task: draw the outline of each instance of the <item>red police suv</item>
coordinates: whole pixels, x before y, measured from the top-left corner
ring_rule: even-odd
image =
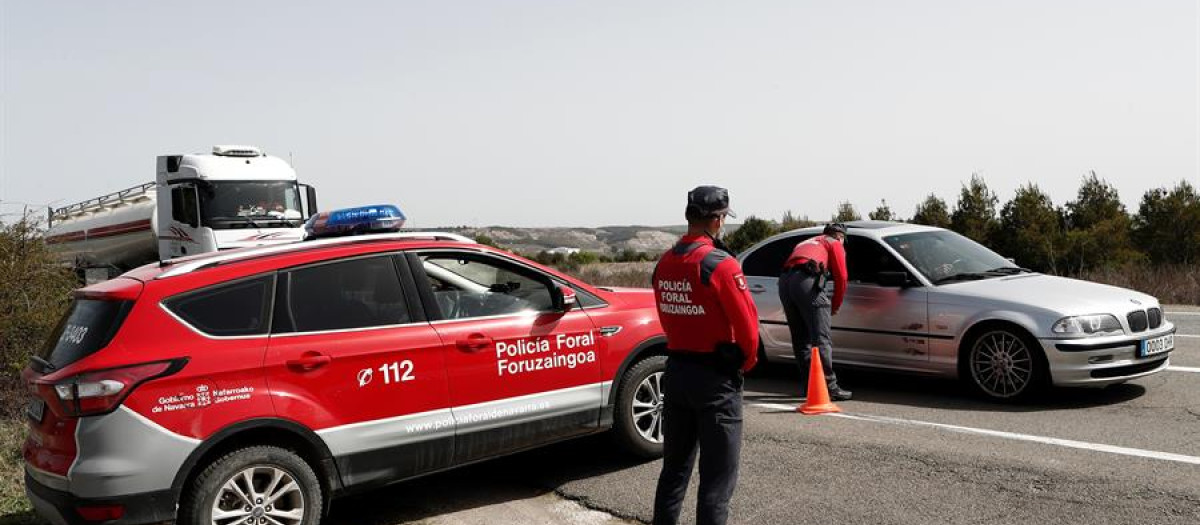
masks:
[[[524,259],[447,233],[389,233],[333,238],[210,254],[144,266],[114,279],[78,290],[69,310],[48,343],[22,374],[32,398],[27,408],[30,430],[24,449],[26,491],[38,514],[53,523],[149,523],[172,520],[189,525],[309,525],[319,523],[332,497],[608,429],[632,452],[650,457],[661,453],[661,379],[665,343],[650,291],[594,287]]]

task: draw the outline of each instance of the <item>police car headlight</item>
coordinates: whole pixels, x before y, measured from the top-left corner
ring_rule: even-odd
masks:
[[[1056,322],[1052,328],[1052,332],[1062,335],[1084,337],[1116,335],[1121,335],[1125,333],[1119,321],[1115,316],[1108,314],[1095,314],[1090,315],[1066,317]]]

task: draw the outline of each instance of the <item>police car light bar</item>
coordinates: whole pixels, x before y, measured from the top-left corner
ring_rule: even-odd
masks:
[[[373,205],[335,210],[330,212],[322,212],[310,217],[305,226],[306,235],[308,239],[382,232],[397,232],[403,225],[407,218],[398,207],[393,205]]]

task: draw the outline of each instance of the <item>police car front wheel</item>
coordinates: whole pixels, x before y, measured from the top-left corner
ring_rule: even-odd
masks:
[[[222,457],[205,469],[189,487],[180,504],[180,523],[184,525],[316,525],[320,520],[323,501],[320,483],[311,467],[291,450],[270,446],[255,446],[237,450]]]
[[[663,426],[663,401],[662,377],[666,364],[666,357],[657,355],[643,359],[628,369],[621,378],[616,403],[614,427],[614,433],[622,446],[636,455],[649,458],[662,456]]]

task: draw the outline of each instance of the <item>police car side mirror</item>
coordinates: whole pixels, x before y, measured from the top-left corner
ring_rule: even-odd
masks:
[[[566,312],[577,304],[577,298],[576,293],[571,287],[560,285],[554,285],[552,288],[552,297],[555,311],[560,312]]]

